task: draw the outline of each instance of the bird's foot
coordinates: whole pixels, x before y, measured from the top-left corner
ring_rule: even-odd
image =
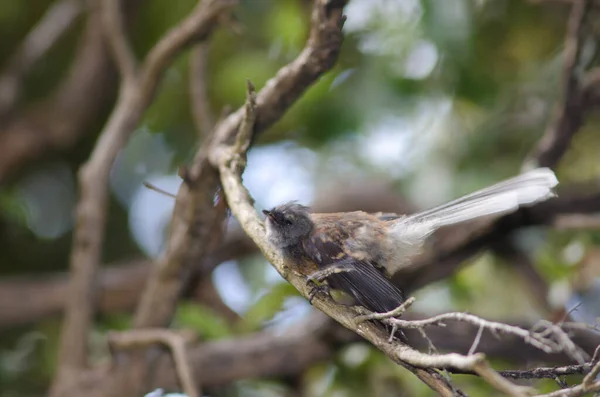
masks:
[[[318,293],[322,293],[330,297],[331,297],[329,285],[325,284],[317,284],[309,277],[307,280],[307,284],[312,287],[311,288],[308,299],[311,305],[314,298]]]

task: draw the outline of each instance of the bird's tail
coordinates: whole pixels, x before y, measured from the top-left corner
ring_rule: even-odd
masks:
[[[501,215],[514,211],[519,207],[533,204],[545,200],[554,196],[553,189],[558,183],[556,176],[550,168],[538,168],[460,198],[432,209],[417,213],[406,218],[415,222],[429,223],[435,228],[461,222],[488,215]]]
[[[466,221],[485,216],[497,216],[512,212],[521,206],[526,206],[554,197],[553,188],[559,183],[553,171],[547,168],[538,168],[450,202],[434,208],[401,218],[395,221],[397,229],[411,240],[410,234],[414,240],[424,239],[437,228]]]

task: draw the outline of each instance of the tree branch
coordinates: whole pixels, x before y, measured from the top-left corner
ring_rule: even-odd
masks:
[[[174,56],[178,52],[197,35],[204,38],[216,25],[218,15],[231,5],[227,2],[208,1],[205,6],[199,5],[189,18],[173,29],[154,46],[141,68],[140,76],[127,82],[122,86],[116,106],[103,130],[89,159],[81,168],[79,172],[80,199],[77,206],[76,225],[70,262],[71,278],[69,289],[69,296],[59,348],[59,370],[53,386],[53,394],[62,393],[61,386],[73,371],[85,366],[87,361],[86,349],[97,292],[96,283],[97,279],[96,275],[103,243],[108,199],[108,178],[111,167],[119,151],[125,144],[152,99],[162,73]],[[121,43],[125,43],[126,38],[122,38]]]
[[[175,369],[184,392],[189,397],[197,397],[203,394],[200,387],[195,385],[186,352],[186,345],[188,341],[194,339],[194,335],[189,333],[175,332],[163,329],[144,329],[122,332],[114,332],[108,335],[109,343],[112,347],[122,349],[129,349],[137,347],[150,345],[158,343],[166,345],[170,351],[175,365]]]
[[[228,339],[200,343],[186,349],[196,386],[219,387],[238,380],[257,378],[280,378],[300,373],[317,363],[332,359],[338,350],[350,343],[360,342],[362,338],[355,333],[342,327],[321,313],[315,312],[309,318],[282,332],[270,329]],[[509,335],[500,340],[488,333],[482,336],[479,350],[487,356],[509,361],[518,367],[524,367],[530,363],[543,360],[565,364],[569,359],[563,355],[548,355]],[[429,329],[428,335],[440,351],[467,352],[475,335],[475,328],[466,323],[449,323],[446,327]],[[499,372],[505,377],[515,379],[551,378],[571,374],[587,374],[593,365],[587,362],[583,365],[570,365],[552,368],[538,368],[527,370]],[[175,388],[178,384],[178,376],[171,357],[163,355],[157,364],[157,369],[147,388]],[[107,368],[97,368],[79,377],[76,389],[81,395],[92,396],[105,388],[110,375]],[[573,339],[591,353],[600,342],[599,334],[584,330],[574,330]],[[428,347],[416,330],[407,329],[405,333],[415,348],[423,349]],[[419,320],[425,317],[414,313],[406,313],[403,318]],[[519,324],[521,328],[528,329],[535,325],[526,321]]]
[[[147,285],[134,319],[134,327],[141,328],[164,326],[170,321],[178,297],[189,272],[193,258],[199,259],[206,253],[207,239],[214,221],[208,219],[215,211],[207,210],[220,184],[207,158],[219,148],[221,143],[235,137],[235,133],[243,118],[242,112],[238,111],[220,122],[213,133],[213,138],[208,140],[195,157],[191,165],[183,174],[186,183],[182,185],[177,196],[172,229],[165,256],[160,260]],[[306,47],[297,59],[280,71],[261,92],[257,98],[257,104],[261,99],[265,107],[261,110],[271,122],[280,117],[290,104],[297,99],[302,92],[335,62],[341,42],[341,9],[345,2],[319,0],[315,2],[313,14],[311,35]],[[121,371],[120,378],[114,391],[123,394],[136,393],[142,385],[143,370],[137,375]],[[171,54],[168,48],[161,49],[160,43],[148,54],[148,59],[154,59],[162,54]],[[139,355],[134,358],[132,366],[139,369],[146,361]],[[142,68],[142,79],[147,78],[155,73],[154,68]],[[167,35],[182,45],[187,41],[173,32]],[[199,19],[198,15],[192,15],[187,21]],[[276,111],[268,106],[277,103]],[[268,122],[264,122],[263,128],[268,127]],[[258,108],[257,118],[261,114]],[[253,134],[258,133],[255,127]]]
[[[571,12],[568,23],[564,47],[564,58],[562,76],[561,98],[554,111],[554,115],[538,145],[528,157],[525,167],[555,167],[569,147],[573,137],[579,130],[589,109],[589,105],[586,93],[582,88],[577,67],[581,50],[584,40],[584,23],[586,15],[592,0],[573,0],[571,7]]]
[[[108,104],[114,98],[116,78],[115,70],[106,50],[100,13],[93,8],[88,11],[88,16],[76,54],[67,75],[48,98],[29,107],[23,112],[7,120],[0,131],[0,184],[6,183],[8,178],[15,175],[27,161],[38,159],[49,150],[63,149],[71,146],[85,135],[97,132],[91,126]]]
[[[50,5],[40,20],[26,36],[9,60],[5,69],[0,77],[0,122],[4,119],[18,100],[21,88],[22,79],[72,25],[84,9],[84,2],[79,0],[63,0]]]
[[[113,57],[118,68],[121,76],[126,83],[133,82],[136,77],[136,61],[135,56],[127,41],[127,37],[126,30],[124,25],[125,21],[121,8],[124,3],[120,0],[103,0],[98,3],[102,9],[102,13],[104,30],[109,46],[112,51]]]

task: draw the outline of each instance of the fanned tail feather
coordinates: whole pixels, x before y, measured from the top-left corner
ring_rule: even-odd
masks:
[[[486,216],[498,216],[512,212],[522,206],[530,205],[554,197],[553,188],[559,183],[553,171],[548,168],[538,168],[460,198],[437,207],[411,215],[394,220],[395,230],[406,243],[418,250],[427,236],[440,227],[454,224]]]

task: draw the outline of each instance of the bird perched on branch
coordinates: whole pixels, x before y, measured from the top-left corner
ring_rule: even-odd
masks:
[[[312,213],[308,207],[292,202],[262,212],[266,215],[266,230],[269,241],[298,266],[299,271],[311,281],[326,282],[329,287],[343,291],[353,297],[357,303],[374,312],[385,312],[393,310],[404,302],[405,297],[402,291],[389,281],[389,277],[409,262],[411,258],[420,253],[426,239],[438,228],[486,216],[498,216],[515,211],[521,206],[531,205],[555,196],[552,189],[559,183],[553,171],[547,168],[538,168],[432,209],[406,216],[391,214],[371,214],[360,211],[336,213]],[[311,300],[314,293],[321,289],[315,288],[311,294]]]

